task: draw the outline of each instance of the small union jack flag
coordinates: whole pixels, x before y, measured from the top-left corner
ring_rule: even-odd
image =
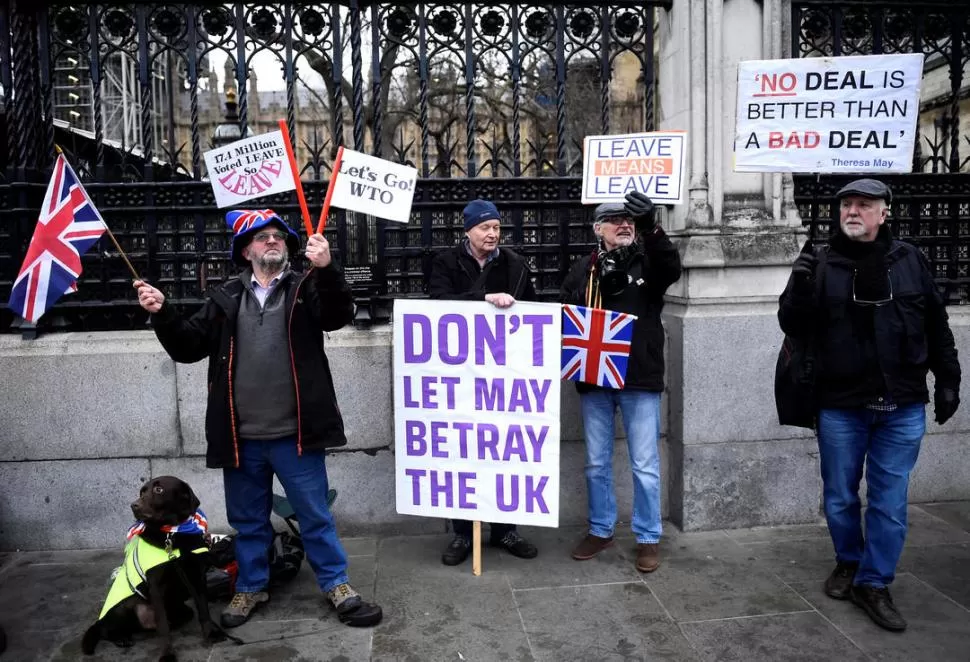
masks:
[[[232,224],[232,228],[234,236],[247,231],[254,225],[258,223],[262,224],[271,219],[279,218],[275,212],[269,209],[264,209],[260,210],[246,210],[232,211],[227,214],[228,219]]]
[[[57,159],[35,230],[22,266],[13,286],[8,305],[24,319],[34,323],[64,294],[76,290],[76,282],[82,271],[80,256],[96,242],[106,229],[103,219],[91,201],[73,170],[61,153]]]
[[[182,522],[177,525],[164,525],[160,528],[162,532],[167,533],[194,534],[201,534],[205,535],[208,531],[208,526],[207,519],[204,513],[200,508],[195,513]],[[140,520],[135,522],[129,529],[125,539],[129,541],[134,537],[140,535],[146,530],[146,524]]]
[[[623,388],[628,364],[634,325],[637,317],[633,315],[595,308],[571,305],[564,305],[562,319],[562,378],[617,389]]]

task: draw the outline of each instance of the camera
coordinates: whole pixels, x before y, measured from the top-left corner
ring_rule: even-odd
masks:
[[[638,250],[635,245],[619,247],[611,251],[605,252],[600,255],[598,260],[599,280],[600,291],[604,294],[611,296],[620,295],[631,281],[627,268],[630,262],[636,254]]]

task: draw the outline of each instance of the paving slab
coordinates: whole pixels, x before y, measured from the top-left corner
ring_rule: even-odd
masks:
[[[936,517],[937,517],[966,532],[970,532],[970,502],[941,502],[935,503],[920,504],[919,508]]]
[[[905,550],[899,566],[900,570],[908,571],[922,581],[939,591],[964,607],[970,610],[970,544],[960,544],[910,548]]]
[[[869,658],[815,610],[799,613],[687,623],[682,626],[683,632],[703,660],[713,662],[829,662],[834,659],[843,662],[863,662]]]

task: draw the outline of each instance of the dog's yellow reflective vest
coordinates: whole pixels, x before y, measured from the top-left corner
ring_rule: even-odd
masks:
[[[109,610],[125,599],[137,594],[144,599],[148,599],[142,589],[143,584],[147,581],[146,573],[152,569],[170,561],[178,559],[181,554],[180,550],[174,549],[169,552],[162,548],[149,544],[140,535],[136,535],[125,545],[125,558],[124,563],[119,569],[110,588],[103,607],[99,616],[99,621],[107,614]],[[207,547],[203,546],[193,550],[193,553],[204,553],[209,551]]]

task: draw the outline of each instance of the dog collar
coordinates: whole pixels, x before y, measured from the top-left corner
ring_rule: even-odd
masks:
[[[207,534],[208,527],[207,518],[202,510],[198,509],[195,513],[185,520],[177,525],[163,525],[160,529],[163,533],[176,534]],[[126,538],[129,542],[134,537],[143,533],[146,529],[146,525],[144,521],[138,520],[129,529]]]

